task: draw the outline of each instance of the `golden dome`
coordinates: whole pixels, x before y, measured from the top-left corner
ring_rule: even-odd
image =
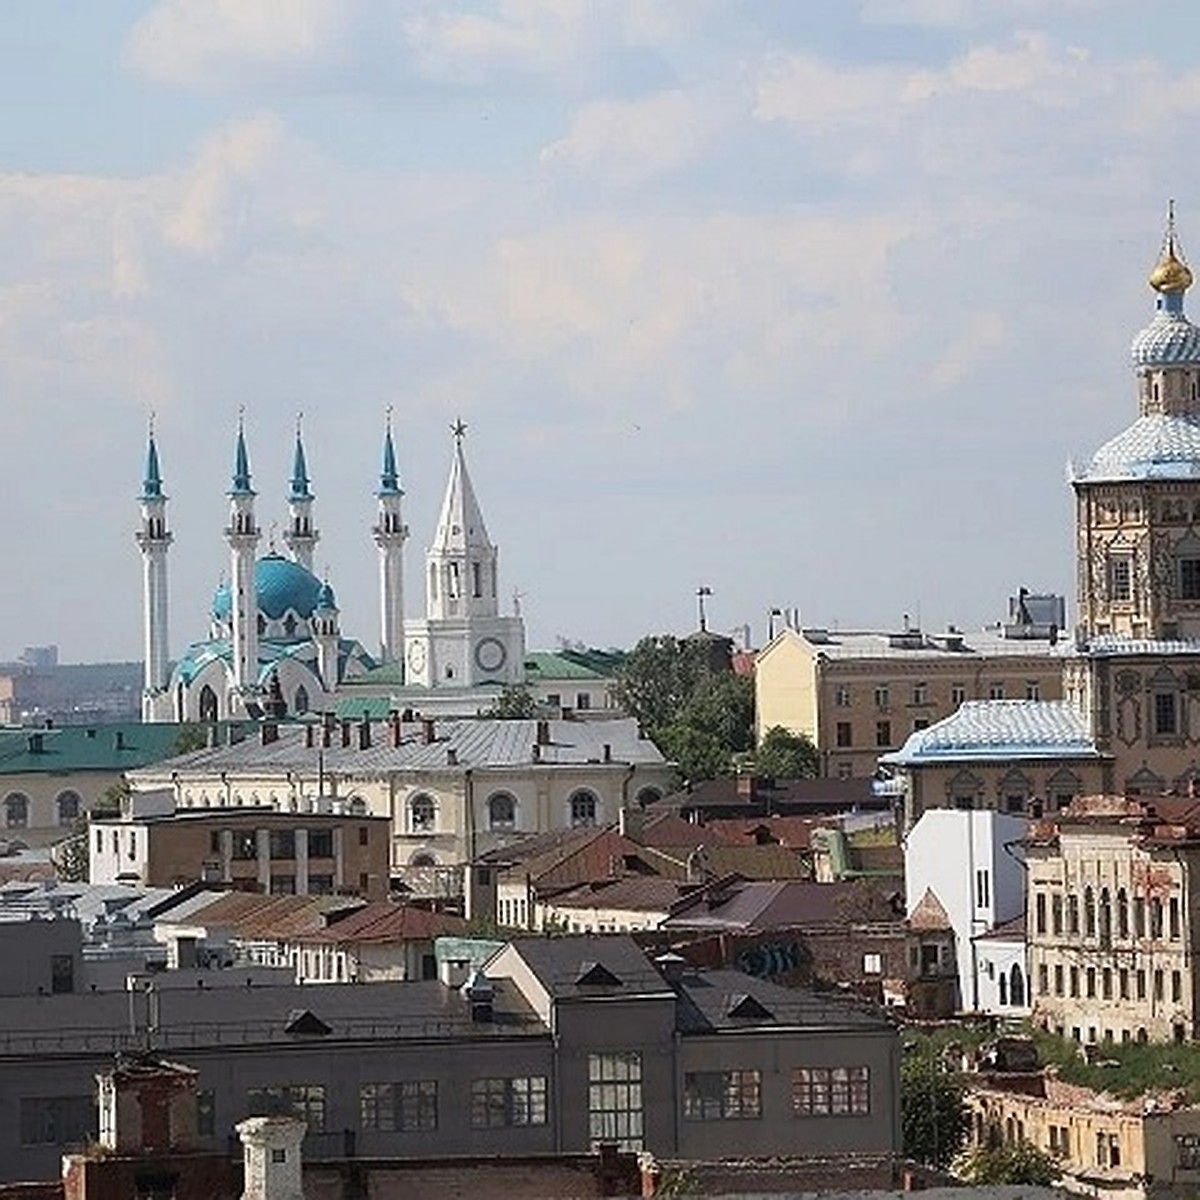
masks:
[[[1193,274],[1186,264],[1176,255],[1173,237],[1168,239],[1160,260],[1150,274],[1149,283],[1152,288],[1161,293],[1174,293],[1186,291],[1193,283]]]

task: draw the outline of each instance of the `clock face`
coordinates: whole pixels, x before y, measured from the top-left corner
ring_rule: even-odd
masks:
[[[507,656],[504,644],[494,637],[487,637],[480,640],[476,645],[474,657],[479,668],[486,671],[495,671],[504,666]]]
[[[418,641],[411,644],[408,649],[407,658],[409,666],[413,672],[420,673],[424,670],[426,659],[426,652],[424,643]]]

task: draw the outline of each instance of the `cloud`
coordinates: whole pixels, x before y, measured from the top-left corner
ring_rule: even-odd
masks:
[[[136,23],[128,37],[125,59],[132,68],[159,82],[205,86],[226,80],[236,71],[246,69],[293,69],[338,51],[348,15],[347,5],[336,0],[270,0],[269,4],[241,0],[162,0]]]

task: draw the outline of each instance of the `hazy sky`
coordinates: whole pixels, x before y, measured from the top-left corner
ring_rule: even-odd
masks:
[[[336,587],[346,631],[376,646],[376,553],[369,536],[384,408],[393,405],[407,503],[409,612],[422,608],[421,567],[449,466],[451,419],[467,420],[469,464],[500,559],[503,593],[520,590],[533,647],[563,635],[606,646],[695,625],[695,587],[710,585],[712,625],[764,627],[768,607],[799,606],[804,623],[976,625],[997,617],[1015,586],[1072,591],[1072,513],[1063,469],[1134,419],[1128,340],[1153,310],[1144,276],[1156,257],[1167,197],[1176,197],[1183,244],[1200,258],[1199,5],[1118,0],[676,0],[162,0],[10,0],[0,7],[0,450],[4,482],[0,655],[54,640],[70,660],[140,655],[140,564],[132,538],[148,411],[155,410],[176,542],[171,554],[172,652],[205,633],[208,602],[227,560],[221,537],[237,408],[244,405],[262,527],[282,518],[295,412],[303,410],[322,541],[316,556]]]

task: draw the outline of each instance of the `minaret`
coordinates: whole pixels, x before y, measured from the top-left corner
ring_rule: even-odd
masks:
[[[498,553],[488,536],[465,462],[463,445],[467,426],[459,419],[452,427],[455,445],[450,474],[434,540],[427,554],[427,616],[430,621],[469,617],[492,617],[498,614],[497,586]]]
[[[340,641],[339,614],[333,590],[327,580],[321,586],[312,618],[312,633],[317,648],[318,672],[327,693],[332,694],[336,689],[339,681],[338,672]]]
[[[302,438],[301,420],[298,416],[297,421],[293,466],[288,496],[289,524],[283,538],[295,562],[311,572],[313,568],[314,550],[320,536],[313,523],[312,512],[314,496],[311,490]]]
[[[231,574],[232,644],[235,690],[245,699],[257,692],[258,655],[258,610],[255,574],[257,549],[261,534],[255,520],[253,491],[244,434],[244,420],[239,417],[232,482],[228,495],[230,500],[230,522],[224,533],[231,550]]]
[[[158,700],[167,691],[169,680],[168,597],[167,554],[173,538],[167,527],[166,513],[167,499],[163,489],[152,420],[149,432],[143,485],[140,497],[141,527],[135,537],[143,557],[144,679],[142,714],[144,721],[164,720],[170,715],[160,710]]]
[[[399,484],[389,408],[385,434],[378,500],[378,520],[372,531],[380,554],[380,628],[381,658],[383,662],[397,662],[402,659],[404,634],[403,575],[403,548],[409,532],[402,519],[402,500],[404,493]]]

